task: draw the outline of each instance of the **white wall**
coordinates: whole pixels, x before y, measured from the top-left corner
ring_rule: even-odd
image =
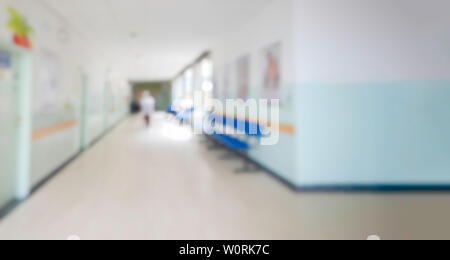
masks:
[[[228,64],[234,74],[236,60],[247,53],[251,54],[251,97],[260,98],[261,80],[260,53],[263,48],[277,41],[282,41],[283,96],[292,96],[292,104],[281,108],[281,122],[296,124],[296,136],[281,135],[280,143],[276,146],[258,148],[252,151],[251,156],[290,182],[301,187],[345,185],[450,184],[450,164],[447,158],[450,153],[450,61],[450,2],[445,0],[341,0],[277,0],[246,24],[236,29],[234,34],[225,36],[213,49],[214,64],[219,88],[223,87],[222,72]],[[232,92],[236,92],[235,76],[231,75]]]
[[[450,35],[448,26],[450,19],[447,12],[450,7],[450,2],[446,0],[376,0],[342,0],[338,1],[330,0],[295,0],[294,14],[296,55],[295,60],[296,83],[321,83],[334,82],[338,83],[361,82],[380,82],[406,80],[441,79],[448,79],[450,71]]]
[[[450,7],[450,2],[445,0],[422,1],[418,0],[340,0],[296,0],[293,10],[295,19],[294,26],[296,90],[296,119],[299,128],[297,142],[296,168],[298,172],[296,183],[301,186],[368,185],[448,185],[450,181],[450,164],[448,158],[450,151],[450,57],[450,18],[447,13]]]

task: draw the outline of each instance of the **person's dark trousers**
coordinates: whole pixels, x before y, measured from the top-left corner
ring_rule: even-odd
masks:
[[[146,128],[147,127],[151,126],[150,125],[150,115],[145,115],[144,119],[145,119]]]

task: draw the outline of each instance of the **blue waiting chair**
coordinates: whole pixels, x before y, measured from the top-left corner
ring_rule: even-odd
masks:
[[[264,136],[263,131],[263,127],[258,123],[250,122],[247,120],[242,120],[234,118],[233,119],[222,116],[211,114],[208,118],[212,125],[221,125],[224,127],[233,128],[244,134],[247,138],[244,140],[233,135],[229,135],[225,133],[213,131],[209,134],[206,135],[215,142],[214,143],[225,147],[229,150],[244,157],[245,161],[245,165],[243,169],[236,171],[239,172],[247,172],[253,169],[249,167],[250,165],[250,159],[248,155],[248,151],[252,148],[249,142],[249,138],[260,138]]]

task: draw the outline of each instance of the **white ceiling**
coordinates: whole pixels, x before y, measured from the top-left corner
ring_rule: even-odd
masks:
[[[127,64],[122,69],[127,70],[130,80],[159,80],[170,79],[189,63],[204,51],[209,49],[216,40],[246,23],[252,17],[262,10],[269,3],[276,0],[42,0],[56,11],[68,21],[70,25],[83,34],[91,41],[101,47],[107,52],[115,55],[115,61],[122,64]],[[133,33],[137,37],[132,37]]]

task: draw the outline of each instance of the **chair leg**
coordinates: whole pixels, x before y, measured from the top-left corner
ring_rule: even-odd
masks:
[[[213,151],[217,150],[221,150],[221,148],[217,143],[213,141],[213,144],[208,146],[208,150]]]
[[[248,154],[246,153],[245,152],[244,164],[245,165],[241,168],[235,170],[235,173],[255,173],[261,171],[260,167],[254,163],[249,160],[248,158]]]
[[[209,138],[205,135],[203,135],[200,141],[200,143],[204,144],[208,144],[209,142]]]
[[[222,160],[231,160],[236,158],[236,155],[234,153],[227,149],[227,152],[219,158]]]

